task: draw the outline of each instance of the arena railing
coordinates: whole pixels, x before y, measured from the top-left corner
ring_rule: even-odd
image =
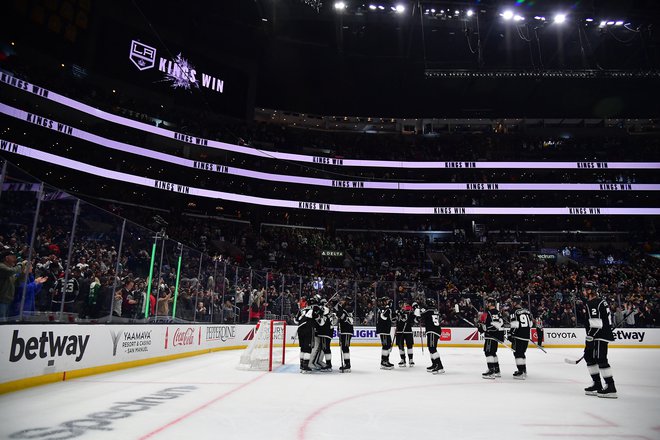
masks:
[[[16,253],[19,265],[25,265],[28,282],[18,279],[6,317],[0,317],[1,322],[108,323],[208,322],[219,323],[240,323],[255,322],[261,318],[276,318],[291,321],[297,310],[314,294],[327,298],[345,296],[353,300],[356,325],[374,325],[376,298],[386,296],[397,304],[400,300],[419,301],[426,297],[435,297],[444,316],[443,325],[465,326],[452,312],[457,302],[469,319],[475,319],[488,293],[481,291],[454,290],[432,279],[423,282],[390,278],[380,279],[361,279],[353,275],[343,275],[342,268],[315,271],[311,264],[299,267],[300,273],[287,273],[275,268],[288,266],[276,261],[269,262],[273,269],[259,270],[234,264],[224,257],[210,255],[168,236],[168,224],[156,216],[148,229],[121,216],[121,208],[117,205],[111,213],[46,183],[4,161],[0,178],[0,246]],[[528,294],[526,298],[533,312],[543,314],[552,325],[577,326],[583,306],[576,294],[558,297],[553,291],[542,295]],[[620,307],[626,307],[626,295],[615,291],[610,300]],[[503,307],[508,295],[500,295]]]

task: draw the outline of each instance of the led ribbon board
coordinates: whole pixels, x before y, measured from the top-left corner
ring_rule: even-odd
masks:
[[[95,176],[162,190],[168,192],[264,206],[332,212],[358,213],[435,215],[660,215],[660,208],[611,208],[589,207],[449,207],[445,206],[427,207],[413,207],[333,204],[313,201],[300,201],[265,198],[197,188],[105,169],[27,147],[8,141],[0,139],[0,151],[18,155],[53,164]]]
[[[0,81],[13,87],[42,97],[70,108],[104,120],[110,122],[190,144],[264,158],[337,166],[370,168],[437,169],[586,169],[660,169],[660,163],[598,162],[477,162],[455,161],[414,162],[346,159],[304,155],[260,150],[192,136],[126,118],[100,110],[12,76],[4,72],[0,72]]]
[[[660,191],[660,184],[597,183],[593,184],[536,183],[418,183],[396,182],[380,182],[356,180],[339,180],[325,179],[269,173],[231,167],[224,165],[191,160],[101,137],[59,122],[0,103],[0,113],[82,140],[111,149],[190,168],[268,181],[339,188],[356,189],[406,190],[503,191],[543,191],[547,190],[558,191]]]

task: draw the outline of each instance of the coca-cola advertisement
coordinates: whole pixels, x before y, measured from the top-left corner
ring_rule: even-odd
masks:
[[[171,347],[184,346],[201,345],[201,325],[196,333],[196,331],[194,328],[190,327],[184,328],[180,328],[178,327],[171,331],[169,326],[166,330],[165,341],[165,349],[167,349],[170,344],[170,333],[171,335]]]

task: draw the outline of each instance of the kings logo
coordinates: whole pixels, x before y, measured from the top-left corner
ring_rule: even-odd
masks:
[[[143,71],[154,67],[156,60],[156,48],[149,46],[137,41],[133,40],[132,39],[130,52],[129,57],[135,66],[141,71]]]

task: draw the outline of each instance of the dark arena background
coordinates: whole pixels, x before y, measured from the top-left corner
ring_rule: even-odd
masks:
[[[0,6],[0,358],[0,438],[57,440],[71,438],[384,439],[616,438],[659,439],[657,366],[660,361],[660,242],[660,1],[554,1],[268,0],[176,1],[10,0]]]

